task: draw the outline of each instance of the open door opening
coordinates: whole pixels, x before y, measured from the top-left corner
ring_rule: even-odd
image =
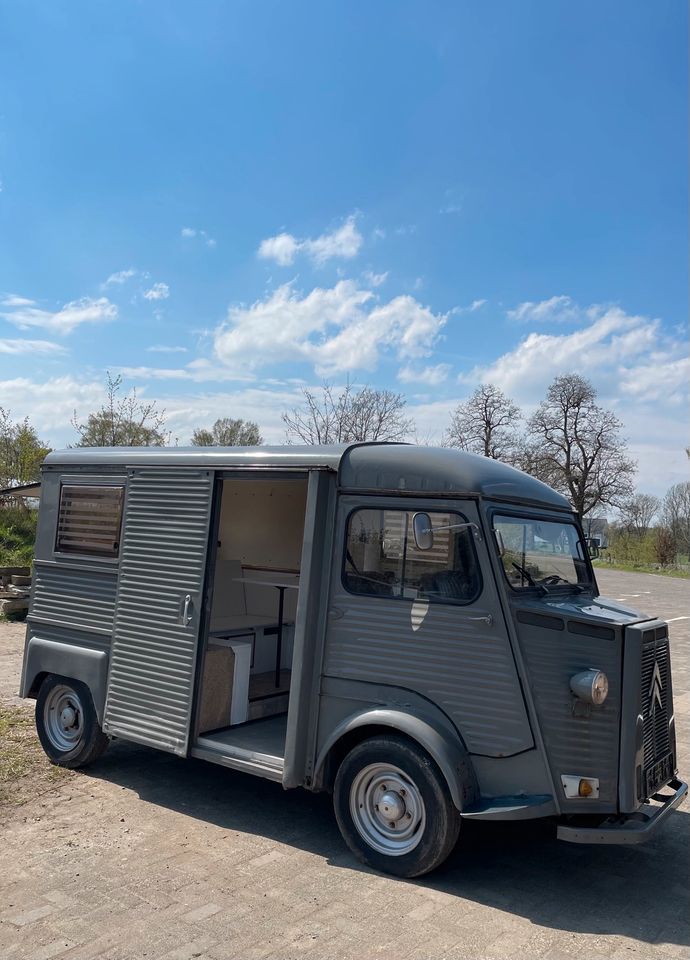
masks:
[[[290,691],[295,622],[299,595],[300,567],[305,520],[308,481],[306,477],[226,479],[222,484],[214,585],[208,632],[203,651],[195,743],[211,760],[250,754],[279,773],[282,768]]]

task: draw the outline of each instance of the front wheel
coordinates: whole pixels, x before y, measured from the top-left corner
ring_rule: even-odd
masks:
[[[414,877],[430,872],[446,859],[456,843],[460,827],[460,815],[451,798],[445,779],[430,756],[413,742],[394,735],[374,738],[362,742],[347,754],[337,773],[334,789],[334,805],[337,822],[345,841],[358,859],[376,869],[402,877]]]
[[[69,768],[82,767],[96,760],[105,750],[109,742],[108,736],[102,733],[88,686],[77,680],[50,675],[42,682],[37,699],[35,716],[37,731],[42,747],[52,763]]]

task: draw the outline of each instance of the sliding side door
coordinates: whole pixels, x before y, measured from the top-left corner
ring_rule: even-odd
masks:
[[[107,733],[181,755],[187,753],[205,582],[214,476],[211,470],[176,468],[135,468],[129,469],[121,543],[121,556],[108,687],[103,726]]]

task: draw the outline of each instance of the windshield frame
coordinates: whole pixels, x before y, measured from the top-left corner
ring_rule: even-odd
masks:
[[[521,509],[512,504],[498,504],[494,503],[488,512],[488,520],[495,558],[502,573],[504,582],[515,596],[544,595],[554,593],[597,593],[598,589],[595,576],[580,519],[576,514],[565,514],[543,513],[527,508]],[[535,584],[514,585],[509,579],[495,534],[495,517],[504,517],[536,523],[553,523],[575,528],[576,542],[581,544],[583,555],[580,561],[587,574],[587,582],[542,584],[538,580]]]

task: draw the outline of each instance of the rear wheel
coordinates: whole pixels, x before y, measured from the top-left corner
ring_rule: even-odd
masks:
[[[80,681],[52,675],[43,680],[37,699],[35,716],[38,735],[43,748],[52,763],[69,768],[82,767],[96,760],[105,750],[109,742],[108,737],[102,732],[88,687]]]
[[[460,815],[451,798],[445,779],[430,756],[416,744],[401,737],[383,736],[361,742],[344,759],[337,773],[334,791],[334,804],[337,821],[346,842],[358,859],[379,870],[403,877],[414,877],[431,871],[445,860],[456,843],[460,826]]]

